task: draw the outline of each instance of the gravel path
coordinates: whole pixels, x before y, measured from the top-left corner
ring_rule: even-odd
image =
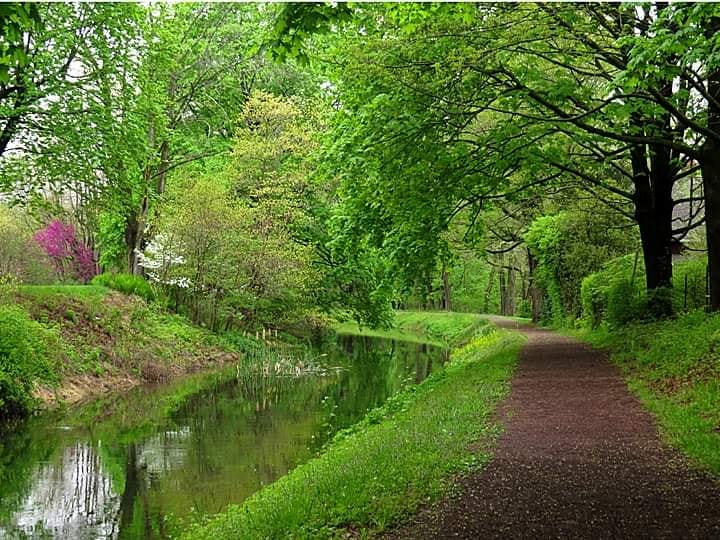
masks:
[[[527,327],[519,327],[528,337],[509,398],[498,413],[505,418],[506,431],[499,441],[494,460],[479,473],[460,480],[455,494],[424,510],[403,528],[392,532],[389,538],[709,538],[720,539],[720,483],[692,469],[683,457],[660,440],[654,420],[631,394],[615,368],[604,354],[554,332]],[[497,318],[496,324],[515,327],[517,323]]]

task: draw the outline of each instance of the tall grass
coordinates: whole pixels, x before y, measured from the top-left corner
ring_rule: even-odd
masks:
[[[92,284],[109,288],[129,295],[133,294],[149,301],[155,300],[156,296],[152,286],[144,278],[130,274],[120,273],[115,274],[107,273],[95,276],[92,280]]]

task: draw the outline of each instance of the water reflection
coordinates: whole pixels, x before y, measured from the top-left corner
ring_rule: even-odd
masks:
[[[40,465],[31,481],[32,488],[19,509],[14,515],[14,534],[20,535],[21,531],[38,536],[65,538],[115,538],[120,497],[113,489],[111,479],[105,470],[98,454],[89,444],[78,442],[65,448],[58,460]]]
[[[342,370],[331,370],[320,376],[286,377],[236,377],[229,374],[192,378],[155,389],[138,389],[121,399],[111,398],[56,418],[35,419],[0,437],[0,538],[168,538],[191,513],[202,514],[216,513],[231,503],[238,503],[312,456],[339,429],[349,426],[405,385],[423,380],[446,359],[446,352],[427,346],[366,338],[344,338],[334,347],[322,352],[327,366],[343,366]]]

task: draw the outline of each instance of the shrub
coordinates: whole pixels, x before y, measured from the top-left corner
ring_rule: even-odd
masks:
[[[71,224],[65,224],[58,220],[54,220],[35,234],[34,238],[37,243],[47,254],[51,259],[57,275],[60,280],[76,280],[86,283],[97,274],[97,267],[92,250],[82,243],[76,234],[75,227]]]
[[[594,328],[600,326],[601,322],[613,320],[612,324],[622,324],[640,316],[644,308],[644,264],[639,256],[636,265],[635,255],[631,254],[614,259],[605,264],[601,270],[586,277],[583,281],[581,287],[581,297],[583,312],[583,318],[586,324]]]
[[[581,295],[584,323],[594,329],[604,322],[614,326],[622,325],[633,320],[659,318],[649,311],[653,300],[662,295],[670,295],[674,311],[679,313],[704,307],[706,300],[705,295],[707,259],[703,257],[686,259],[675,263],[673,269],[673,287],[657,289],[646,296],[643,259],[639,257],[636,266],[633,254],[609,261],[601,270],[586,277],[582,282]]]
[[[516,311],[516,316],[521,317],[528,318],[532,317],[532,307],[529,299],[523,299],[518,303]]]
[[[115,274],[105,273],[94,277],[91,284],[103,286],[113,289],[128,295],[136,295],[148,301],[154,301],[156,296],[152,287],[144,278],[130,274],[123,273]]]
[[[46,338],[47,331],[39,324],[31,320],[25,312],[18,308],[9,306],[0,306],[0,416],[22,415],[32,409],[35,403],[32,392],[36,383],[54,383],[57,379],[56,373],[47,355]]]
[[[632,321],[641,319],[647,314],[647,299],[640,293],[639,295],[635,286],[630,280],[622,279],[618,279],[610,285],[608,290],[607,301],[606,319],[609,325],[615,327],[624,325]]]

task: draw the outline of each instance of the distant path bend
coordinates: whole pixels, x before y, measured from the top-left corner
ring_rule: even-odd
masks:
[[[523,331],[528,337],[509,396],[499,414],[506,418],[506,432],[501,436],[492,462],[483,470],[459,481],[457,493],[426,509],[404,527],[389,534],[393,538],[524,538],[531,539],[554,538],[697,538],[720,539],[720,483],[692,469],[684,457],[661,441],[653,418],[629,392],[616,367],[612,365],[605,354],[554,332],[519,324],[515,320],[493,317],[495,324]]]

